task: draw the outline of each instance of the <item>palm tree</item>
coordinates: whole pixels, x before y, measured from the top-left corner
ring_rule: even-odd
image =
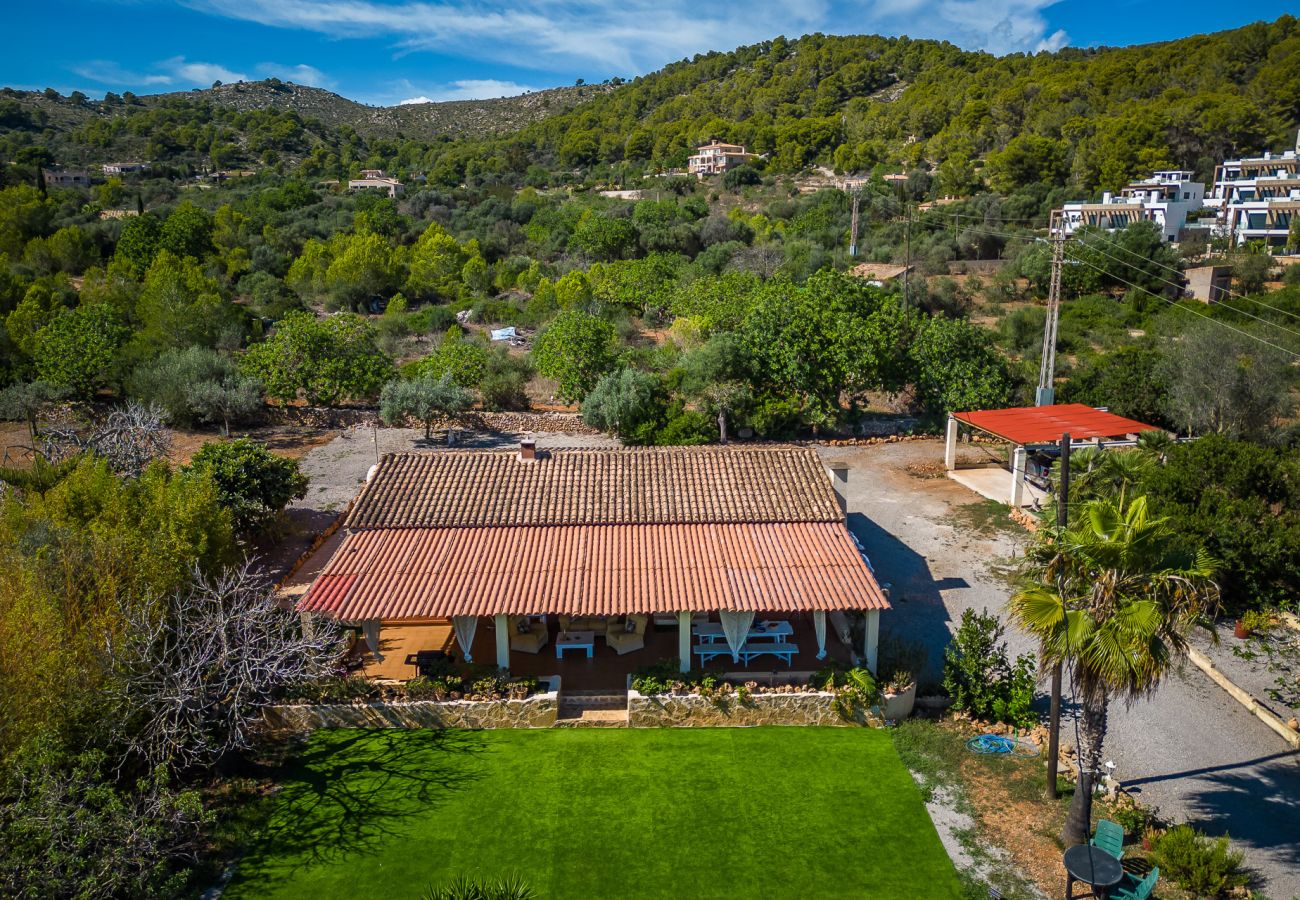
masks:
[[[1218,602],[1218,586],[1212,581],[1216,563],[1200,548],[1189,548],[1164,519],[1150,516],[1146,496],[1139,496],[1124,504],[1116,499],[1098,499],[1082,505],[1067,527],[1042,529],[1026,553],[1023,584],[1009,600],[1010,618],[1039,639],[1044,669],[1062,663],[1070,672],[1081,715],[1078,747],[1081,776],[1061,838],[1067,847],[1088,840],[1092,774],[1099,769],[1107,726],[1108,705],[1113,697],[1132,699],[1152,692],[1187,645],[1187,636],[1194,626],[1206,624]]]

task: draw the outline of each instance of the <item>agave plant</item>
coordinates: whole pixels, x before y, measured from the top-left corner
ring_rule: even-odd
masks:
[[[1171,528],[1167,519],[1151,516],[1145,496],[1135,497],[1126,506],[1118,499],[1095,500],[1084,505],[1068,527],[1043,529],[1027,551],[1023,585],[1009,600],[1010,617],[1039,640],[1044,668],[1060,662],[1071,672],[1073,689],[1081,708],[1079,757],[1082,776],[1062,837],[1067,846],[1087,840],[1092,775],[1100,766],[1110,700],[1115,697],[1133,698],[1153,691],[1186,647],[1191,628],[1207,623],[1220,599],[1213,577],[1217,563],[1201,548],[1190,548]]]
[[[422,900],[535,900],[537,894],[517,873],[497,878],[474,878],[467,875],[460,875],[440,886],[430,886],[424,893]]]

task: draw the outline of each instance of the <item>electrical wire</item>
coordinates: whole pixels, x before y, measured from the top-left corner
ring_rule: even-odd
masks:
[[[1161,300],[1174,307],[1180,309],[1226,328],[1250,339],[1271,347],[1300,360],[1300,354],[1249,332],[1180,304],[1169,298],[1146,289],[1120,278],[1112,273],[1086,260],[1077,260],[1082,263],[1134,289]]]
[[[1245,311],[1228,306],[1233,311],[1267,325],[1275,327],[1300,339],[1300,332],[1280,324]],[[1123,266],[1134,267],[1132,263],[1128,262],[1093,245],[1083,241],[1078,241],[1078,245],[1093,251],[1098,252]],[[1156,277],[1157,281],[1181,291],[1183,286],[1170,280]],[[1084,262],[1085,261],[1075,256],[1076,261]],[[1111,277],[1117,277],[1112,274]]]
[[[1097,243],[1104,243],[1109,246],[1129,254],[1136,258],[1182,276],[1182,271],[1176,268],[1145,257],[1138,253],[1113,241],[1101,238],[1095,233],[1089,233],[1087,237],[1097,237]],[[1268,304],[1230,289],[1223,289],[1223,292],[1231,296],[1248,301],[1271,311],[1300,321],[1300,315],[1288,311]],[[1090,244],[1080,236],[1076,235],[1075,240],[1081,245],[1092,248]],[[1250,316],[1250,314],[1224,303],[1228,309]],[[1123,265],[1134,266],[1132,263],[1119,260]],[[1175,283],[1166,279],[1167,283]],[[1181,285],[1176,285],[1181,290]]]

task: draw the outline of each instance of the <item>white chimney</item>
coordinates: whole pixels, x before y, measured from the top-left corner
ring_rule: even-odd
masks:
[[[847,523],[847,483],[850,469],[846,463],[836,462],[829,465],[832,477],[832,486],[842,513]]]

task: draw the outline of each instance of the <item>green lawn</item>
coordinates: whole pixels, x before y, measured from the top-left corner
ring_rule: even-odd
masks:
[[[652,730],[320,731],[285,768],[269,824],[252,842],[225,897],[418,899],[426,885],[461,873],[495,876],[517,871],[546,899],[960,897],[957,876],[924,809],[920,793],[883,730],[819,728],[699,729]]]

